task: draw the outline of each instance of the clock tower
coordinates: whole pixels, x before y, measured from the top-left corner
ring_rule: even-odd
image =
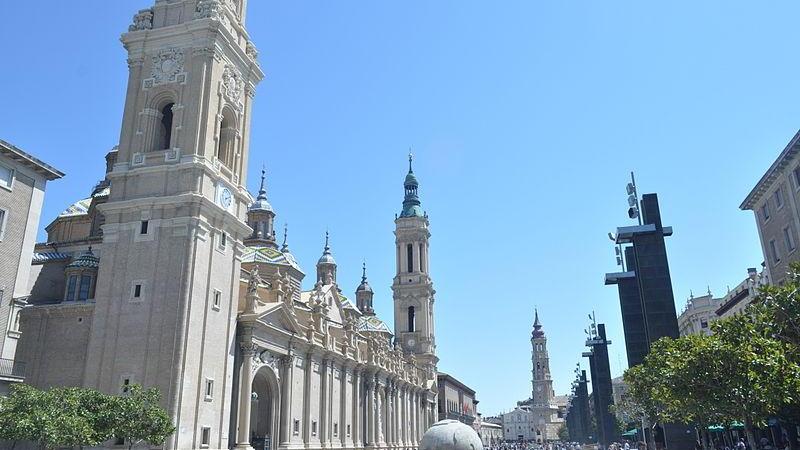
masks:
[[[434,378],[438,359],[435,354],[434,297],[435,293],[429,270],[429,242],[430,236],[428,216],[422,211],[418,193],[419,184],[412,168],[413,157],[409,154],[409,170],[404,183],[405,195],[402,212],[395,220],[396,254],[396,275],[393,282],[395,340],[407,351],[413,353]]]
[[[118,159],[108,177],[111,182],[110,199],[100,207],[105,219],[93,323],[83,384],[113,394],[132,384],[158,388],[177,429],[165,446],[172,449],[229,448],[229,424],[240,266],[244,239],[253,233],[246,223],[247,208],[253,201],[246,188],[251,109],[256,86],[264,76],[256,60],[258,54],[245,29],[246,0],[156,0],[151,8],[139,11],[121,40],[127,52],[129,75],[120,135]]]

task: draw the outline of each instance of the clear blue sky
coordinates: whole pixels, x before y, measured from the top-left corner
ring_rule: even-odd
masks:
[[[610,327],[612,370],[618,375],[625,358],[616,288],[603,286],[603,273],[615,270],[613,248],[605,235],[617,225],[628,225],[624,187],[630,170],[636,170],[642,192],[659,192],[665,223],[675,228],[668,249],[678,307],[692,291],[722,294],[762,261],[752,213],[737,210],[740,202],[800,126],[796,19],[800,14],[799,2],[689,1],[657,2],[407,0],[400,2],[251,1],[248,25],[268,77],[258,89],[254,113],[249,186],[256,190],[261,162],[270,169],[269,194],[280,222],[289,221],[291,247],[308,274],[322,250],[324,230],[330,228],[342,286],[350,293],[358,285],[361,260],[366,258],[379,313],[391,322],[391,279],[393,275],[393,217],[400,208],[408,147],[413,145],[422,201],[432,221],[431,264],[437,292],[436,312],[440,366],[477,390],[484,414],[498,413],[530,395],[530,329],[536,305],[549,339],[552,372],[558,393],[566,392],[581,351],[587,314],[593,310]],[[117,143],[126,83],[126,56],[118,40],[135,12],[153,0],[86,0],[80,3],[46,0],[4,4],[5,23],[0,30],[0,136],[62,169],[68,176],[48,186],[42,226],[70,203],[85,196],[102,175],[105,152]]]

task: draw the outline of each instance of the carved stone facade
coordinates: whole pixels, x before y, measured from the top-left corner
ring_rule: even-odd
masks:
[[[256,199],[246,190],[252,100],[263,73],[255,60],[256,52],[243,26],[247,0],[156,0],[152,9],[139,12],[122,40],[129,53],[129,80],[119,147],[108,154],[106,175],[87,199],[79,200],[47,227],[49,244],[56,242],[61,254],[48,244],[40,244],[30,305],[21,314],[20,355],[31,363],[28,382],[36,386],[81,385],[116,394],[129,383],[158,388],[177,430],[164,445],[164,449],[365,449],[416,449],[423,433],[436,417],[436,359],[433,342],[432,285],[428,273],[417,270],[396,294],[395,303],[419,305],[419,346],[399,341],[371,307],[372,293],[364,277],[355,297],[371,306],[362,310],[345,296],[336,277],[337,267],[328,242],[316,267],[316,282],[310,290],[301,289],[305,275],[285,241],[279,246],[264,181]],[[72,295],[70,274],[86,272],[81,264],[92,264],[87,295]],[[427,217],[419,216],[398,228],[424,237],[427,268]],[[409,318],[405,310],[395,322]]]

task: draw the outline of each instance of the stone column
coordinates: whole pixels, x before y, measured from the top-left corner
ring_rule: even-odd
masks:
[[[321,447],[327,447],[329,444],[328,436],[329,420],[329,410],[330,408],[329,395],[330,369],[331,361],[327,358],[323,358],[320,369],[321,377],[320,385],[321,395],[318,436],[319,436],[321,443]]]
[[[288,446],[291,441],[292,435],[292,420],[291,413],[292,395],[293,371],[295,360],[294,356],[291,353],[281,358],[282,372],[281,385],[280,418],[280,428],[279,441],[281,447]]]
[[[375,446],[375,421],[375,383],[370,373],[367,373],[366,387],[367,393],[365,398],[367,415],[365,418],[366,430],[366,435],[364,438],[364,446]]]
[[[416,447],[418,443],[416,439],[416,422],[417,412],[415,406],[416,391],[412,390],[410,394],[410,447]]]
[[[395,387],[394,395],[396,408],[394,422],[395,435],[394,440],[395,444],[399,447],[403,447],[403,427],[402,423],[403,411],[403,403],[400,399],[400,391],[401,387],[399,385]]]
[[[239,374],[240,381],[239,392],[238,427],[236,448],[241,449],[252,449],[249,442],[250,432],[253,373],[253,361],[257,348],[253,343],[242,343],[240,347],[243,359],[241,369]]]
[[[394,419],[396,403],[394,401],[393,385],[393,381],[387,381],[386,394],[387,412],[386,419],[387,439],[387,443],[390,446],[394,446],[395,442],[394,431]]]
[[[357,367],[354,371],[353,380],[353,398],[352,439],[355,447],[360,447],[363,442],[363,437],[361,431],[361,409],[360,405],[361,399],[361,376],[362,372]]]
[[[305,355],[305,367],[303,407],[302,432],[303,432],[303,442],[307,445],[309,444],[311,436],[311,418],[310,404],[311,380],[313,369],[313,354],[310,352]]]

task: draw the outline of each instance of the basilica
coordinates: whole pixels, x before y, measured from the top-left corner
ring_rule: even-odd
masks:
[[[251,111],[256,86],[264,76],[257,60],[258,52],[245,27],[247,0],[155,0],[154,7],[138,12],[121,40],[128,53],[129,76],[119,145],[107,154],[104,178],[46,227],[47,242],[36,245],[30,279],[30,296],[21,312],[17,358],[28,362],[27,382],[38,387],[81,386],[122,394],[134,384],[158,388],[177,429],[163,447],[167,449],[417,449],[422,433],[436,420],[437,366],[434,320],[434,290],[429,271],[429,217],[422,210],[411,158],[404,182],[404,201],[395,221],[395,277],[392,284],[394,308],[393,327],[376,316],[366,270],[352,297],[337,277],[337,264],[327,237],[310,281],[290,250],[285,230],[275,229],[276,212],[269,201],[264,173],[256,196],[246,191]],[[126,442],[108,442],[105,448],[117,448]]]

